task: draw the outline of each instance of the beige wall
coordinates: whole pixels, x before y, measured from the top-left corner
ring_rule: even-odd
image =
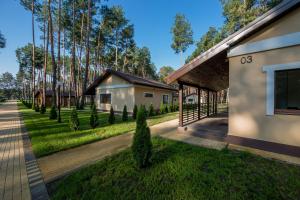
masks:
[[[249,64],[241,64],[240,62],[241,56],[229,58],[229,88],[229,135],[233,135],[243,137],[256,139],[297,146],[300,146],[300,116],[292,115],[280,115],[266,116],[266,73],[263,74],[262,67],[267,65],[282,64],[300,61],[300,46],[277,49],[258,53],[248,54],[253,57],[253,62]],[[241,43],[254,42],[270,38],[295,32],[300,32],[300,7],[284,17],[275,22],[253,36]]]
[[[135,100],[137,105],[145,105],[147,108],[151,105],[149,104],[153,104],[154,108],[155,109],[159,109],[163,97],[161,97],[165,94],[169,95],[169,104],[173,103],[172,102],[172,91],[168,90],[161,89],[157,88],[147,87],[140,86],[136,86],[135,89]],[[149,92],[154,94],[153,98],[145,97],[144,96],[144,92]]]
[[[285,35],[290,33],[299,32],[300,32],[300,20],[299,22],[300,16],[300,8],[298,8],[293,11],[287,14],[287,15],[271,24],[265,28],[258,32],[252,36],[242,41],[241,44],[244,44],[250,42],[255,42],[273,37]]]
[[[125,104],[127,107],[128,112],[132,112],[135,103],[134,100],[134,86],[132,85],[128,82],[116,76],[112,75],[113,76],[110,76],[99,85],[96,89],[96,100],[97,108],[101,110],[110,110],[112,104],[114,111],[117,111],[122,112]],[[111,95],[111,104],[100,104],[100,94],[102,94],[103,93],[110,93]]]
[[[230,64],[229,73],[229,83],[230,87],[229,92],[229,134],[244,137],[292,145],[300,146],[300,116],[286,115],[282,115],[266,116],[266,74],[262,72],[262,67],[266,65],[281,64],[300,61],[300,45],[292,47],[268,51],[259,53],[251,54],[253,58],[253,63],[244,65],[240,64],[240,56],[231,58],[229,60]]]
[[[112,75],[102,82],[96,89],[96,98],[95,96],[97,108],[101,110],[110,110],[111,106],[113,106],[113,109],[122,113],[124,105],[126,105],[128,112],[132,112],[135,104],[139,106],[142,105],[146,105],[148,108],[152,103],[155,109],[159,109],[163,94],[169,94],[169,103],[173,102],[172,101],[172,91],[150,87],[135,85],[133,85],[126,81],[116,76]],[[100,104],[100,93],[111,93],[111,104]],[[149,92],[154,94],[154,98],[148,98],[144,97],[144,92]]]

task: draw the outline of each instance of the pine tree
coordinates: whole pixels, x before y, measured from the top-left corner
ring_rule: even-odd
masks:
[[[137,117],[136,126],[136,130],[133,139],[132,149],[133,157],[136,162],[137,166],[140,168],[144,168],[148,166],[149,166],[151,157],[152,155],[152,148],[151,135],[149,127],[147,126],[145,110],[143,106],[142,105],[138,112]]]
[[[73,108],[70,115],[70,119],[69,124],[70,122],[70,128],[75,131],[79,130],[80,125],[79,120],[77,113],[77,110],[74,108]]]
[[[156,115],[155,114],[154,108],[152,104],[150,104],[149,109],[149,117]]]
[[[173,42],[171,46],[173,50],[174,50],[176,54],[180,53],[181,66],[183,64],[182,59],[182,55],[193,42],[193,32],[190,24],[184,15],[180,14],[177,14],[175,17],[175,21],[171,31],[173,34]]]
[[[42,114],[46,113],[46,107],[43,105],[41,105],[40,112]]]
[[[168,113],[169,112],[168,105],[169,104],[165,104],[164,109],[165,109],[165,113]]]
[[[164,114],[165,112],[165,107],[163,103],[164,102],[161,102],[160,107],[160,114]]]
[[[114,124],[115,122],[115,117],[113,107],[111,106],[110,112],[108,120],[109,124]]]
[[[54,105],[51,107],[49,119],[53,120],[56,119],[57,119],[57,113],[56,108]]]
[[[133,111],[132,118],[135,120],[137,116],[138,110],[137,104],[136,106],[135,104]]]
[[[128,121],[128,117],[127,106],[125,105],[123,109],[122,117],[122,121]]]
[[[40,109],[38,105],[35,105],[35,109],[34,107],[35,111],[36,112],[40,112]]]
[[[97,127],[99,124],[98,116],[97,111],[95,104],[94,105],[93,103],[92,108],[90,119],[90,124],[93,129]]]

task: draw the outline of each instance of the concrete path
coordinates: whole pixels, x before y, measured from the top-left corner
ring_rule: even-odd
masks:
[[[48,183],[60,178],[84,166],[92,164],[108,156],[116,153],[127,148],[131,145],[133,135],[132,133],[128,133],[118,136],[114,137],[75,148],[60,152],[38,159],[38,162],[46,183]],[[225,147],[225,143],[209,140],[204,139],[197,137],[185,135],[177,133],[178,119],[177,119],[155,125],[151,127],[151,132],[153,136],[158,135],[162,137],[178,141],[181,141],[195,145],[198,145],[207,147],[219,149]]]
[[[9,101],[0,105],[0,177],[0,199],[7,200],[15,200],[19,199],[23,200],[32,199],[48,199],[49,197],[40,172],[35,159],[31,150],[31,146],[30,141],[21,118],[19,114],[16,101]]]
[[[10,200],[11,199],[31,199],[30,191],[26,169],[22,136],[20,122],[16,105],[16,102],[8,102],[0,105],[0,162],[0,199]]]

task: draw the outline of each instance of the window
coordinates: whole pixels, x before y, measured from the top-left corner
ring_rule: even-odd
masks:
[[[100,94],[100,103],[105,104],[111,104],[111,94]]]
[[[163,95],[163,104],[168,104],[168,102],[169,104],[168,95]]]
[[[285,114],[300,114],[300,69],[292,69],[294,70],[289,70],[275,71],[275,111],[276,113]]]
[[[153,98],[153,93],[149,93],[145,92],[144,95],[144,97],[149,98]]]

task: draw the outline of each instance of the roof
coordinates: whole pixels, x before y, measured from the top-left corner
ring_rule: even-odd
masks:
[[[53,91],[51,90],[46,90],[46,96],[53,96]],[[61,92],[61,96],[65,97],[69,97],[69,92],[63,92],[65,93]],[[38,95],[43,93],[43,90],[39,89],[41,90],[36,91],[35,96],[35,97],[38,96]],[[71,97],[74,97],[75,96],[74,92],[71,92]]]
[[[243,28],[229,36],[219,43],[200,55],[171,74],[166,78],[168,84],[172,83],[195,68],[218,55],[227,51],[231,47],[235,45],[268,25],[300,5],[300,0],[284,0],[284,1],[253,21]]]
[[[84,94],[89,95],[95,95],[95,88],[103,81],[108,77],[111,75],[114,75],[132,84],[137,85],[147,86],[152,87],[169,90],[176,91],[178,90],[174,88],[169,85],[153,80],[140,77],[122,72],[116,71],[110,69],[106,69],[103,74],[96,79],[94,81],[87,89],[86,93]]]

